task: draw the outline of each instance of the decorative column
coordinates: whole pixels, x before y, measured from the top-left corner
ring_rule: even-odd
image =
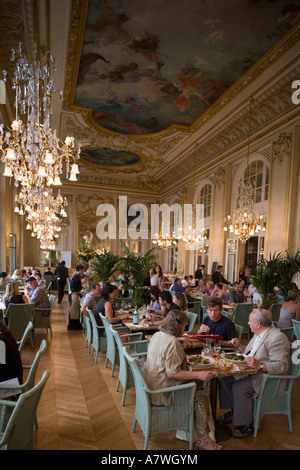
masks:
[[[225,183],[227,175],[226,174],[226,168],[220,166],[216,171],[214,175],[214,182],[213,201],[212,208],[213,212],[212,225],[212,232],[211,237],[212,241],[211,246],[212,254],[211,259],[211,263],[216,262],[224,265],[225,260],[224,237],[224,220],[226,196],[226,187]]]
[[[267,231],[267,246],[265,252],[270,253],[281,252],[293,247],[289,245],[291,239],[289,235],[289,226],[291,222],[290,217],[292,169],[292,148],[293,136],[291,132],[281,132],[272,143],[272,150],[270,174],[269,209],[269,213]]]

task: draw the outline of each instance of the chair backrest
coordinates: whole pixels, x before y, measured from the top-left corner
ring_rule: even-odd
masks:
[[[186,328],[185,333],[186,333],[190,334],[192,331],[194,327],[196,320],[198,316],[196,313],[191,312],[187,310],[185,312],[187,316],[188,320],[188,326]]]
[[[32,321],[29,321],[25,330],[23,336],[19,342],[18,343],[18,348],[20,355],[21,355],[24,345],[33,327],[33,325]]]
[[[32,450],[34,447],[34,430],[36,413],[39,402],[46,383],[49,377],[50,373],[47,369],[43,374],[42,378],[38,384],[30,390],[20,395],[15,407],[10,417],[1,440],[0,441],[0,447],[3,447],[7,450]]]
[[[49,296],[49,300],[50,302],[51,308],[53,308],[56,298],[56,296],[52,294]]]
[[[34,312],[34,303],[24,304],[14,304],[9,304],[6,316],[8,317],[8,328],[16,340],[17,341],[21,340],[28,324],[32,317]]]
[[[38,366],[41,358],[47,348],[47,342],[46,340],[42,340],[40,347],[36,354],[32,364],[30,367],[28,375],[26,380],[23,385],[24,385],[25,391],[27,391],[34,387],[35,379]]]
[[[298,321],[294,319],[292,319],[294,334],[299,341],[300,339],[300,321]]]
[[[49,285],[50,286],[52,282],[52,276],[50,275],[45,275],[47,274],[43,275],[43,279],[45,280],[45,289],[48,289]]]
[[[204,307],[205,307],[207,302],[210,297],[209,295],[202,295],[201,300],[201,306]]]
[[[278,322],[280,316],[280,312],[282,305],[277,303],[278,304],[272,304],[270,308],[270,310],[272,314],[272,321]]]
[[[115,340],[119,353],[119,379],[122,383],[123,387],[130,388],[133,386],[133,378],[131,372],[130,373],[131,370],[128,362],[124,355],[123,347],[124,345],[120,336],[116,330],[114,329],[113,325],[110,325],[111,332]]]
[[[236,324],[243,326],[243,333],[248,333],[249,329],[248,324],[250,314],[252,311],[254,307],[254,305],[250,303],[239,303],[235,305],[235,306],[232,313],[232,321]]]
[[[114,360],[115,356],[116,348],[115,341],[110,328],[110,324],[109,320],[105,316],[100,313],[99,314],[99,315],[105,328],[107,347],[106,355],[109,360]]]
[[[149,418],[151,411],[151,406],[150,397],[147,391],[148,388],[140,369],[137,361],[130,355],[129,350],[129,346],[124,345],[123,348],[123,353],[130,367],[134,381],[136,392],[136,410],[135,415],[144,433],[149,422]]]
[[[92,325],[91,320],[89,316],[83,315],[83,326],[85,330],[86,338],[87,336],[87,340],[90,344],[92,341]]]
[[[244,327],[238,324],[234,324],[235,328],[236,334],[237,339],[240,341],[242,337]]]
[[[92,334],[93,342],[92,340],[93,345],[93,349],[94,349],[97,351],[99,351],[100,347],[100,340],[98,331],[97,327],[97,323],[94,315],[90,309],[88,307],[87,310],[91,324],[92,330]]]
[[[280,328],[280,331],[285,334],[290,342],[294,341],[293,340],[294,334],[294,328],[292,327],[289,327],[285,328]]]

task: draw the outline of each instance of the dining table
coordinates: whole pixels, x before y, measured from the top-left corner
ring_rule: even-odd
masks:
[[[143,325],[141,321],[140,320],[139,324],[134,324],[132,318],[128,318],[122,320],[123,325],[131,331],[129,332],[142,332],[144,337],[148,334],[148,335],[152,335],[156,332],[158,331],[158,326],[149,324],[149,322],[147,326]]]
[[[220,442],[224,441],[228,439],[232,436],[232,431],[230,427],[225,423],[221,423],[217,418],[216,413],[217,409],[218,387],[218,379],[221,377],[237,376],[242,377],[244,376],[257,374],[258,370],[250,367],[246,365],[239,364],[232,362],[232,367],[228,370],[222,370],[218,365],[218,361],[223,358],[221,354],[215,358],[213,364],[206,366],[191,364],[189,364],[189,370],[209,370],[213,376],[212,380],[208,383],[210,396],[210,400],[212,412],[213,417],[215,425],[215,433],[216,441]]]

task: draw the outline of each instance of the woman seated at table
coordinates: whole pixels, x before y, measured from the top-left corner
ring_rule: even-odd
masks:
[[[212,296],[216,297],[221,299],[223,303],[228,303],[229,297],[224,288],[223,284],[219,283],[217,284],[216,284],[214,289],[211,295]]]
[[[147,359],[144,366],[143,374],[147,383],[150,388],[155,390],[172,386],[189,381],[209,381],[213,378],[210,371],[199,370],[189,371],[187,367],[186,356],[182,347],[178,339],[183,333],[187,322],[187,317],[184,311],[180,310],[172,310],[167,316],[159,328],[160,331],[154,334],[149,344]],[[218,450],[222,447],[215,443],[214,429],[214,425],[209,398],[207,391],[199,387],[203,385],[197,384],[197,388],[195,396],[195,424],[197,438],[195,443],[196,449]],[[163,393],[165,394],[151,395],[152,404],[170,406],[172,403],[172,393]]]
[[[298,303],[300,298],[300,294],[298,290],[290,289],[288,292],[287,300],[282,305],[280,311],[280,316],[277,325],[278,328],[286,328],[293,327],[292,318],[300,322],[300,304]]]
[[[187,310],[187,305],[186,298],[184,294],[180,292],[175,292],[174,296],[173,297],[173,303],[177,305],[179,309],[184,311]]]
[[[211,296],[213,291],[214,291],[215,285],[213,281],[208,281],[206,285],[206,295],[207,295]]]
[[[101,291],[100,299],[94,311],[94,316],[96,317],[97,323],[102,321],[99,315],[99,312],[108,319],[110,323],[120,323],[123,319],[127,319],[129,316],[128,314],[122,315],[116,315],[114,307],[111,302],[111,301],[115,299],[117,295],[118,289],[115,285],[108,283]]]
[[[27,303],[29,302],[27,296],[24,294],[20,293],[18,285],[16,282],[9,282],[6,287],[6,291],[3,297],[3,300],[5,304],[6,313],[7,311],[10,303],[17,304],[22,304]],[[8,323],[8,318],[3,319],[7,325]]]
[[[197,293],[199,293],[204,295],[206,295],[204,294],[209,295],[208,292],[208,288],[205,284],[205,279],[201,278],[198,282],[198,286]]]
[[[151,299],[149,307],[149,313],[155,315],[164,316],[165,314],[165,307],[160,305],[159,299],[160,289],[156,286],[151,286],[149,291]]]

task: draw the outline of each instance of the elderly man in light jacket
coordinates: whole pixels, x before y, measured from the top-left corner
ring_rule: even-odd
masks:
[[[275,374],[288,374],[290,367],[290,343],[285,334],[273,326],[271,312],[259,308],[252,311],[250,315],[248,324],[254,335],[246,348],[244,353],[246,356],[245,360],[250,367],[258,370],[257,374],[253,375],[249,375],[239,380],[233,377],[229,377],[219,380],[220,386],[220,409],[232,409],[232,411],[223,416],[223,421],[228,422],[231,416],[233,423],[236,427],[233,433],[233,437],[238,438],[245,438],[253,432],[252,424],[253,422],[253,397],[259,395],[262,374],[266,373]],[[286,384],[282,382],[281,387],[283,390]]]

